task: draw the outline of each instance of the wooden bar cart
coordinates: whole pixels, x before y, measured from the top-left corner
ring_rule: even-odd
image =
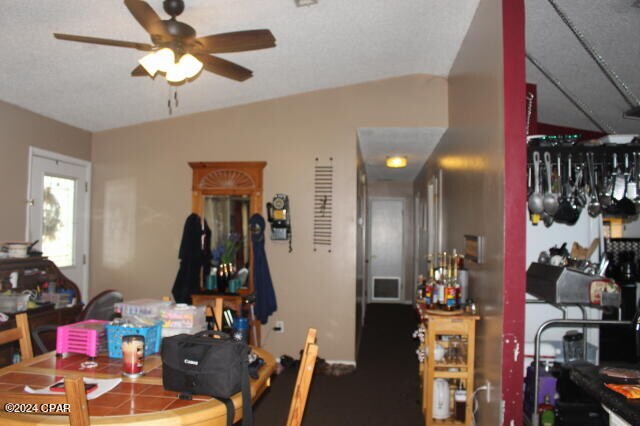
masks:
[[[424,305],[418,304],[418,311],[421,318],[421,326],[424,330],[424,341],[421,345],[421,349],[426,353],[426,357],[420,366],[421,383],[422,387],[422,407],[426,426],[439,425],[473,425],[472,413],[473,407],[472,395],[474,387],[475,331],[476,321],[480,318],[475,315],[434,311],[426,309]],[[449,405],[450,409],[449,416],[440,414],[438,418],[434,418],[434,382],[437,378],[448,380],[451,399]],[[453,398],[453,388],[460,384],[466,389],[466,400],[464,408],[464,420],[456,419]]]

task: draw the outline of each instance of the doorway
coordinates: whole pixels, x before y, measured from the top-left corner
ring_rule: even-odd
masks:
[[[369,237],[368,257],[369,261],[368,284],[369,301],[386,303],[403,302],[405,281],[404,272],[404,213],[405,203],[403,198],[370,198],[369,207],[368,233]]]
[[[89,196],[91,165],[87,161],[36,148],[30,146],[29,155],[29,172],[27,224],[26,236],[28,241],[38,241],[34,247],[55,263],[65,276],[78,285],[85,303],[88,294],[89,216],[90,200]]]

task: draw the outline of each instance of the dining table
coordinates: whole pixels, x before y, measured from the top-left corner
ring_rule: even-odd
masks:
[[[91,368],[86,355],[73,354],[57,355],[54,351],[0,369],[0,392],[23,392],[26,385],[35,388],[43,388],[51,385],[70,375],[101,379],[122,378],[121,382],[114,388],[106,393],[88,401],[88,407],[91,425],[114,425],[118,424],[160,426],[167,425],[201,425],[222,426],[226,425],[227,414],[225,404],[211,397],[204,395],[194,395],[191,400],[180,399],[178,393],[165,390],[162,381],[162,363],[159,353],[144,358],[144,374],[136,379],[122,376],[122,360],[99,354],[95,359],[97,366]],[[7,413],[0,399],[0,425],[39,425],[68,424],[69,420],[66,416]],[[256,401],[270,385],[270,378],[276,367],[275,358],[263,348],[253,348],[254,352],[265,361],[260,368],[257,379],[250,379],[252,403]],[[234,423],[242,418],[242,397],[240,391],[231,398],[235,408]]]

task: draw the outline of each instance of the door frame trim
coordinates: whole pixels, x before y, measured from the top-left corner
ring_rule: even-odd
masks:
[[[370,196],[367,200],[367,238],[365,258],[368,259],[367,270],[367,303],[377,303],[381,302],[388,303],[406,303],[405,290],[406,281],[405,260],[405,236],[406,222],[405,218],[406,210],[406,201],[404,197],[382,196]],[[373,277],[370,270],[372,262],[371,255],[371,242],[372,236],[371,223],[371,215],[373,211],[372,206],[372,201],[400,201],[402,204],[402,230],[401,257],[402,261],[400,279],[399,297],[397,300],[393,299],[387,299],[383,300],[379,298],[374,300],[373,295],[372,281]]]
[[[76,283],[82,292],[82,301],[86,303],[90,299],[88,298],[89,288],[90,256],[90,228],[91,206],[91,193],[92,163],[89,161],[32,146],[29,146],[28,154],[27,183],[27,201],[32,199],[31,188],[31,177],[33,157],[40,157],[63,162],[84,167],[86,170],[86,180],[88,189],[85,194],[84,201],[84,210],[85,212],[81,226],[83,231],[83,243],[85,247],[86,262],[82,266],[82,274],[84,285]],[[29,241],[29,234],[31,210],[29,201],[26,204],[26,208],[25,241]]]

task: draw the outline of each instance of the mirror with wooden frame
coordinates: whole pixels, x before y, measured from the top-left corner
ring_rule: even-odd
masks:
[[[193,169],[192,192],[192,211],[205,218],[212,232],[211,245],[215,262],[231,262],[239,269],[245,266],[252,272],[253,259],[250,241],[249,218],[256,213],[262,214],[262,192],[263,172],[266,162],[190,162],[189,166]],[[254,292],[252,273],[248,273],[248,286],[237,291],[240,295]]]

